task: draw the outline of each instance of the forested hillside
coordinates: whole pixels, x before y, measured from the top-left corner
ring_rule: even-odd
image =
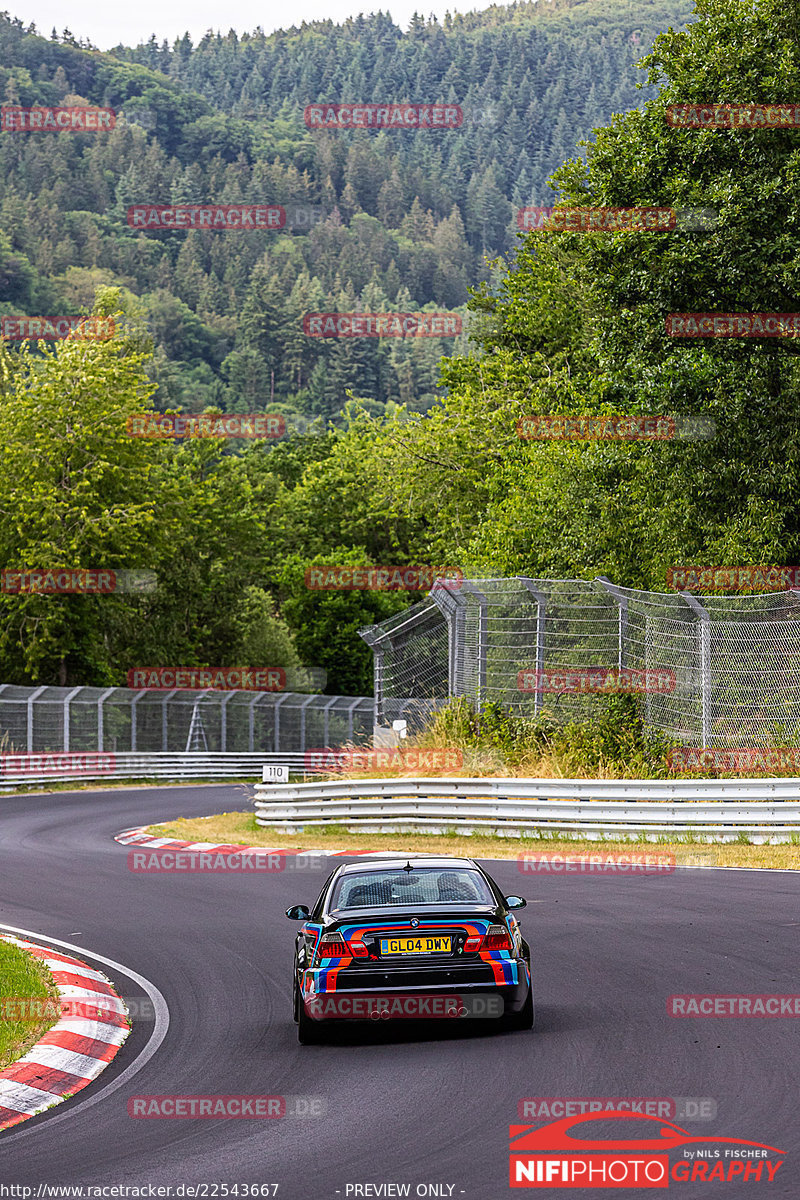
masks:
[[[129,112],[111,134],[2,134],[2,313],[122,312],[118,334],[107,342],[68,341],[19,351],[0,343],[0,563],[9,566],[145,568],[159,578],[153,595],[0,596],[0,678],[8,682],[123,683],[129,667],[161,665],[314,666],[328,671],[328,693],[364,694],[371,687],[371,657],[356,631],[408,605],[409,593],[311,590],[305,572],[317,564],[439,564],[481,574],[587,578],[604,573],[621,584],[665,590],[668,567],[683,563],[796,563],[800,554],[796,338],[670,338],[666,316],[693,312],[798,312],[797,128],[678,129],[665,120],[667,106],[710,102],[774,105],[800,92],[800,43],[793,18],[774,0],[700,0],[687,28],[659,34],[647,59],[650,98],[632,90],[634,54],[643,49],[661,10],[613,3],[498,10],[401,34],[382,18],[281,34],[100,54],[63,40],[48,42],[4,22],[7,102],[92,102]],[[570,205],[703,207],[717,214],[708,228],[529,235],[507,261],[482,266],[482,255],[509,251],[508,216],[521,200],[545,202],[544,164],[562,108],[578,135],[592,88],[635,106],[595,130],[583,161],[563,146],[552,184]],[[126,421],[151,403],[335,418],[273,444],[203,439],[156,443],[127,436]],[[336,80],[322,100],[374,99],[388,80],[405,99],[463,103],[466,124],[456,131],[310,132],[301,121],[317,79]],[[212,201],[317,205],[327,215],[307,233],[134,231],[125,221],[132,203]],[[714,436],[658,442],[530,442],[517,435],[519,418],[536,413],[674,413],[713,421]],[[306,339],[301,314],[326,307],[368,311],[458,308],[470,320],[473,339]],[[506,205],[501,222],[490,219],[498,195]],[[557,120],[531,120],[532,104]],[[509,80],[525,95],[517,110]]]
[[[652,96],[635,64],[658,31],[690,19],[689,0],[541,0],[430,23],[417,19],[405,33],[384,16],[358,17],[338,27],[327,21],[272,35],[209,35],[194,47],[189,39],[103,54],[76,43],[68,32],[48,40],[6,16],[0,17],[0,91],[7,105],[91,103],[114,107],[122,117],[109,134],[3,134],[0,138],[0,314],[75,313],[91,308],[98,284],[124,287],[128,313],[146,324],[154,342],[155,405],[197,411],[212,403],[229,412],[269,408],[335,419],[351,388],[378,413],[393,402],[424,411],[435,398],[440,355],[466,348],[467,339],[320,340],[304,336],[301,317],[307,311],[466,311],[467,289],[491,274],[485,257],[510,252],[517,243],[516,208],[553,201],[546,179],[594,128]],[[314,206],[313,225],[286,233],[175,231],[134,232],[125,221],[129,205],[202,202]],[[455,130],[307,130],[303,107],[317,100],[452,102],[463,107],[464,124]]]

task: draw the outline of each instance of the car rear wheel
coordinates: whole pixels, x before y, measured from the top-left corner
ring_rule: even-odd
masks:
[[[505,1015],[501,1018],[501,1028],[508,1031],[529,1030],[534,1027],[535,1019],[535,1014],[532,985],[528,991],[525,1003],[519,1012]]]
[[[297,1010],[298,1014],[297,1025],[298,1041],[303,1045],[318,1044],[324,1040],[324,1032],[321,1023],[315,1021],[308,1017],[302,1000],[298,998]]]

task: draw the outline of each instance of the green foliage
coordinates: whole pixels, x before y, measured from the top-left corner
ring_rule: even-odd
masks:
[[[353,696],[371,695],[373,688],[373,654],[366,644],[358,635],[358,629],[378,622],[406,607],[410,597],[406,594],[363,590],[315,590],[306,583],[306,573],[311,567],[343,565],[365,566],[372,564],[368,555],[357,547],[334,547],[309,559],[299,555],[290,555],[276,572],[282,613],[295,632],[295,641],[304,665],[323,668],[328,674],[327,692]]]
[[[144,302],[155,347],[155,407],[180,406],[195,413],[211,403],[236,412],[281,406],[338,420],[350,389],[386,408],[397,403],[424,412],[437,396],[438,361],[443,353],[466,351],[466,339],[350,340],[307,337],[301,323],[310,311],[465,310],[469,286],[488,276],[483,256],[514,250],[517,206],[551,201],[547,177],[598,123],[643,101],[654,89],[636,92],[636,60],[661,28],[690,19],[689,0],[629,4],[614,0],[554,3],[492,8],[484,15],[420,22],[405,34],[383,13],[335,25],[327,20],[273,35],[208,35],[196,46],[187,38],[101,53],[68,37],[49,41],[9,16],[0,15],[0,85],[7,100],[28,105],[78,101],[114,107],[118,125],[109,135],[0,134],[0,314],[75,311],[74,270],[99,274],[103,284],[123,286]],[[135,231],[126,224],[129,205],[212,202],[281,203],[289,215],[316,210],[314,221],[286,233]],[[320,133],[305,128],[302,108],[312,100],[351,101],[355,98],[458,102],[465,119],[459,130]],[[90,308],[94,297],[82,295],[76,306]]]
[[[537,716],[506,708],[492,701],[479,707],[464,698],[454,699],[436,712],[419,740],[423,745],[428,743],[475,752],[487,751],[499,754],[503,768],[512,771],[528,768],[537,774],[544,764],[547,773],[571,778],[601,774],[622,776],[642,774],[657,778],[666,774],[664,764],[669,745],[665,739],[644,728],[638,697],[624,695],[598,699],[594,714],[584,721],[558,721],[554,713],[546,711]]]
[[[395,497],[415,511],[436,509],[439,545],[480,573],[569,578],[604,574],[631,585],[664,591],[667,566],[689,562],[795,562],[800,551],[798,384],[797,348],[792,340],[682,339],[667,336],[664,319],[672,312],[795,311],[799,308],[797,148],[789,130],[673,130],[665,120],[666,105],[708,99],[766,101],[800,87],[800,46],[792,17],[770,1],[711,0],[698,4],[697,19],[686,31],[663,33],[646,61],[662,91],[643,108],[615,117],[587,148],[587,162],[569,161],[553,174],[565,202],[612,206],[655,205],[710,208],[720,214],[713,232],[529,234],[513,265],[477,291],[470,305],[480,354],[455,356],[444,364],[442,379],[448,394],[431,418],[410,424],[396,444]],[[711,439],[639,443],[522,442],[515,429],[521,415],[549,413],[658,413],[706,416],[717,425]]]

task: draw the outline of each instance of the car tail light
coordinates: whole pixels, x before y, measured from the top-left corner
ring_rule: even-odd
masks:
[[[369,952],[365,943],[359,939],[353,939],[348,942],[350,952],[353,957],[360,958],[367,957]]]
[[[478,951],[481,947],[483,939],[482,935],[478,934],[471,934],[467,939],[464,945],[463,949],[465,953],[473,953]]]
[[[504,950],[511,951],[513,948],[507,928],[503,925],[496,924],[489,927],[484,939],[483,948],[487,950]]]
[[[317,961],[329,957],[343,957],[348,956],[348,950],[341,934],[337,933],[324,934],[318,944],[316,953]]]

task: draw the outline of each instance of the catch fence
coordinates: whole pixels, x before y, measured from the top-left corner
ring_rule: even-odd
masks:
[[[398,706],[412,697],[432,710],[452,697],[465,697],[480,707],[490,701],[524,712],[549,715],[557,721],[582,720],[598,710],[615,687],[641,689],[645,725],[680,743],[706,746],[800,745],[800,595],[792,590],[764,595],[697,597],[687,592],[655,593],[619,587],[602,576],[589,581],[516,578],[438,581],[427,598],[384,622],[359,631],[374,652],[376,724],[388,724]]]
[[[26,687],[0,684],[0,755],[63,753],[198,753],[301,753],[321,746],[371,743],[373,732],[373,702],[371,698],[246,691],[137,690],[113,687]]]

